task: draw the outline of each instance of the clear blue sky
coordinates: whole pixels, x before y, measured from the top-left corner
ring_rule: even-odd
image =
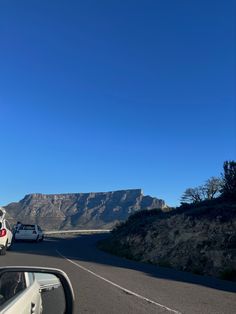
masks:
[[[146,194],[162,198],[170,205],[177,205],[184,189],[202,184],[208,177],[220,175],[224,161],[234,159],[236,155],[235,103],[236,65],[235,22],[235,1],[227,0],[168,0],[139,1],[97,0],[49,0],[0,0],[0,205],[21,199],[26,194],[35,192],[50,193],[104,191],[133,188],[142,188]]]

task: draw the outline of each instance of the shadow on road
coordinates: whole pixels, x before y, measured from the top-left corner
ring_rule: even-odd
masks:
[[[225,281],[210,277],[197,275],[168,268],[159,267],[154,265],[133,261],[118,257],[102,251],[96,247],[96,243],[110,235],[104,234],[97,235],[80,235],[67,237],[65,238],[61,236],[48,236],[45,241],[40,243],[24,242],[20,242],[14,243],[11,250],[22,254],[31,254],[43,256],[52,256],[57,258],[61,258],[56,251],[57,248],[66,258],[79,261],[111,266],[114,267],[130,269],[145,273],[155,278],[164,279],[171,281],[183,282],[207,287],[219,290],[231,292],[236,292],[236,283]]]

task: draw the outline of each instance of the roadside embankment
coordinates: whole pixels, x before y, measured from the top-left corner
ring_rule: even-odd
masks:
[[[170,212],[164,213],[160,210],[142,211],[133,215],[125,222],[116,227],[108,238],[98,244],[99,248],[114,254],[127,258],[150,263],[165,267],[171,267],[180,270],[189,271],[198,274],[214,276],[229,280],[236,280],[236,203],[231,201],[225,201],[220,199],[216,199],[211,201],[206,201],[196,205],[181,207],[174,209]]]

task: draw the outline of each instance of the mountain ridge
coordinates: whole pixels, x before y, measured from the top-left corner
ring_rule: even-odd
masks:
[[[13,222],[19,220],[25,223],[38,223],[45,229],[57,229],[61,230],[65,229],[86,228],[112,228],[118,222],[126,220],[131,214],[139,210],[146,209],[160,208],[164,210],[166,206],[163,200],[143,194],[141,189],[125,189],[116,191],[102,192],[72,193],[49,194],[37,193],[27,194],[18,202],[14,202],[9,204],[4,207],[11,217]]]

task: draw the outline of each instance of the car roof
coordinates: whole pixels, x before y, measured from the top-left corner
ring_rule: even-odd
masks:
[[[21,227],[27,226],[34,227],[38,225],[34,224],[21,224]]]

